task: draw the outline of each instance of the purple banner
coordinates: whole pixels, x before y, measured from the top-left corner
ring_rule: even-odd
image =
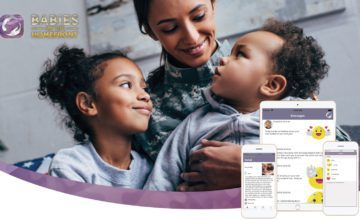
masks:
[[[244,162],[275,162],[275,153],[244,153],[243,156]]]
[[[20,168],[0,162],[0,170],[20,179],[51,189],[77,196],[98,200],[122,204],[140,206],[162,208],[195,209],[217,209],[240,208],[240,196],[241,188],[237,188],[233,189],[203,192],[171,192],[151,191],[130,189],[110,187],[77,182],[41,174]]]
[[[353,156],[357,154],[355,150],[353,151],[325,151],[325,155],[353,155]]]
[[[323,108],[270,108],[263,108],[262,115],[262,119],[265,120],[269,119],[270,120],[323,120],[333,120],[334,116],[334,112],[333,109]]]

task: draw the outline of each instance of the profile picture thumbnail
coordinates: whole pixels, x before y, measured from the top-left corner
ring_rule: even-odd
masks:
[[[274,167],[273,163],[262,163],[262,175],[274,175]]]
[[[268,120],[266,120],[264,124],[265,128],[267,129],[271,129],[272,127],[272,121]]]

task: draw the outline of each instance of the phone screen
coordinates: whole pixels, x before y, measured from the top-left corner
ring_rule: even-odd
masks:
[[[243,153],[243,194],[243,199],[242,208],[245,212],[264,213],[268,212],[270,213],[276,211],[276,205],[275,200],[276,196],[275,191],[276,170],[275,155],[275,147],[273,147],[274,151],[272,152],[246,152],[246,149]]]
[[[262,113],[261,130],[262,144],[273,144],[277,146],[278,184],[277,196],[278,200],[278,209],[283,210],[321,210],[323,199],[323,186],[322,147],[324,142],[335,140],[335,131],[334,108],[297,108],[263,108]]]
[[[357,207],[357,193],[358,189],[357,176],[357,165],[358,167],[357,161],[358,157],[357,150],[353,149],[339,148],[329,148],[324,147],[324,164],[325,172],[324,179],[325,183],[324,192],[324,206],[329,207]],[[335,144],[341,145],[341,143],[332,143]]]

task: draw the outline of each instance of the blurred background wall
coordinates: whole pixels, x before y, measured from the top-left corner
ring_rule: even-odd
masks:
[[[88,50],[87,23],[84,1],[78,0],[64,0],[58,1],[36,0],[29,1],[17,0],[0,0],[0,16],[6,14],[19,14],[24,18],[25,26],[24,34],[21,38],[13,39],[5,39],[0,37],[0,138],[8,150],[2,154],[0,151],[0,160],[10,163],[25,159],[32,158],[44,155],[50,152],[55,152],[60,148],[67,147],[72,145],[72,138],[66,130],[60,126],[61,122],[57,113],[53,107],[47,101],[41,100],[37,97],[38,78],[41,72],[44,63],[47,58],[52,58],[55,48],[64,43],[65,39],[35,39],[31,37],[31,15],[36,14],[40,15],[47,14],[79,14],[79,34],[77,38],[65,40],[68,45],[82,47]]]

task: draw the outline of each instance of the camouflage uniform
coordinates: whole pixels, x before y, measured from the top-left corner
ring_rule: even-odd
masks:
[[[230,55],[231,48],[228,42],[218,43],[218,47],[207,63],[197,68],[178,68],[169,63],[167,58],[165,57],[164,65],[155,70],[149,74],[147,81],[149,87],[149,91],[154,107],[148,130],[144,134],[136,135],[136,141],[147,154],[154,160],[155,160],[162,146],[166,139],[170,134],[187,116],[205,103],[205,101],[201,94],[201,90],[211,84],[214,72],[213,68],[218,65],[221,57]]]
[[[153,112],[149,124],[148,130],[144,133],[136,135],[135,140],[135,144],[138,149],[140,145],[143,150],[149,155],[152,160],[155,160],[163,144],[172,131],[191,113],[201,106],[205,104],[205,100],[201,94],[201,90],[211,84],[214,71],[214,66],[217,66],[221,57],[230,55],[231,49],[230,44],[226,41],[222,43],[217,42],[218,48],[207,63],[197,68],[179,68],[169,63],[166,57],[164,65],[158,68],[149,74],[147,81],[149,88],[149,93],[154,106]],[[349,138],[345,132],[337,129],[337,140],[348,140]]]

